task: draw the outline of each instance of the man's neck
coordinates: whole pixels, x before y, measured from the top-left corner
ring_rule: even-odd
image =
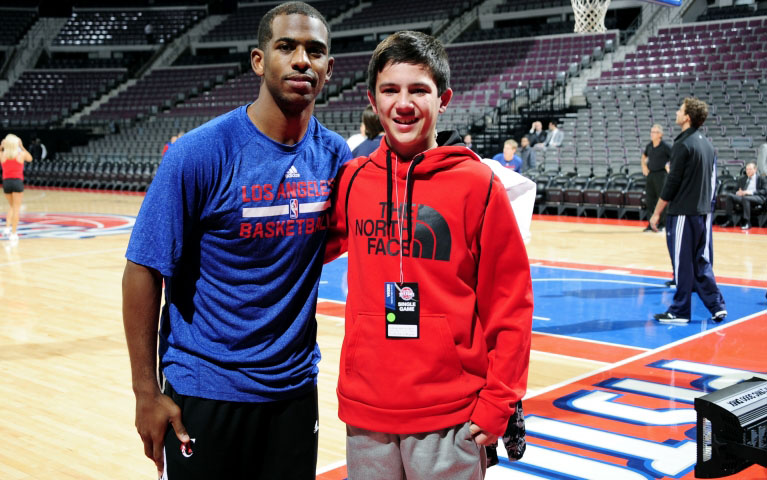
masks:
[[[652,143],[654,147],[659,147],[657,146],[661,143],[661,139],[657,139],[659,140],[652,140]]]
[[[266,136],[279,143],[287,145],[293,145],[301,141],[308,128],[314,107],[313,103],[296,114],[292,112],[286,112],[280,108],[271,96],[262,89],[260,95],[247,109],[248,116],[253,124]]]

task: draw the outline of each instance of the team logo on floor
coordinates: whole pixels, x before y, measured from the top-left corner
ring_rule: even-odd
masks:
[[[102,214],[64,213],[30,213],[21,215],[18,227],[18,233],[21,238],[57,238],[74,239],[91,238],[99,236],[112,235],[130,233],[135,223],[135,216]]]

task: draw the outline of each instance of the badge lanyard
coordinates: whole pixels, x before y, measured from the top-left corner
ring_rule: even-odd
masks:
[[[405,283],[403,265],[403,224],[409,212],[405,213],[404,208],[408,208],[407,197],[407,188],[410,171],[409,167],[406,177],[405,200],[401,214],[398,187],[398,163],[395,156],[395,185],[396,207],[398,224],[397,229],[400,244],[399,253],[399,282],[385,282],[385,326],[387,339],[420,339],[420,296],[417,282]],[[409,232],[412,241],[412,232]]]
[[[404,207],[400,214],[400,207],[398,189],[398,177],[397,172],[399,163],[398,158],[395,157],[395,167],[394,172],[395,176],[394,183],[395,187],[396,207],[398,223],[399,247],[399,283],[404,284],[403,257],[403,223],[405,219]],[[410,168],[408,168],[406,177],[405,200],[407,197],[407,188],[410,172]],[[410,232],[411,238],[412,240],[412,232]]]

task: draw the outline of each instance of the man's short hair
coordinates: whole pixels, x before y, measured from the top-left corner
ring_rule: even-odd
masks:
[[[691,124],[694,128],[698,128],[703,125],[708,115],[708,106],[705,101],[692,97],[688,97],[684,99],[683,104],[685,108],[685,113],[689,116]]]
[[[653,129],[657,129],[660,134],[663,135],[664,131],[662,126],[659,124],[653,124],[651,128],[651,132]]]
[[[504,141],[504,147],[509,146],[514,147],[512,148],[517,149],[518,145],[518,144],[515,140],[511,139]]]
[[[389,63],[396,64],[403,63],[424,66],[430,73],[440,96],[449,88],[450,80],[450,69],[447,54],[443,45],[438,39],[424,33],[413,31],[399,31],[389,36],[377,45],[368,66],[368,90],[375,96],[377,76]]]
[[[272,23],[275,17],[281,15],[299,14],[312,18],[320,19],[325,27],[327,32],[327,45],[330,50],[330,28],[325,18],[317,9],[306,3],[297,1],[283,3],[277,6],[268,11],[260,20],[257,37],[258,41],[258,48],[264,50],[272,38]]]

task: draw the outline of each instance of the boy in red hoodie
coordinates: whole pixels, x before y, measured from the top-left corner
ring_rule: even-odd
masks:
[[[529,265],[525,249],[503,185],[472,151],[463,145],[458,132],[436,132],[438,115],[445,111],[453,93],[449,86],[449,68],[446,52],[438,40],[422,33],[406,31],[393,34],[378,45],[368,66],[368,97],[383,126],[386,137],[369,157],[358,157],[341,168],[334,193],[335,201],[326,261],[348,250],[348,296],[338,389],[339,416],[347,425],[347,466],[350,480],[483,479],[485,471],[485,447],[503,434],[516,402],[524,396],[527,381],[533,302]]]

